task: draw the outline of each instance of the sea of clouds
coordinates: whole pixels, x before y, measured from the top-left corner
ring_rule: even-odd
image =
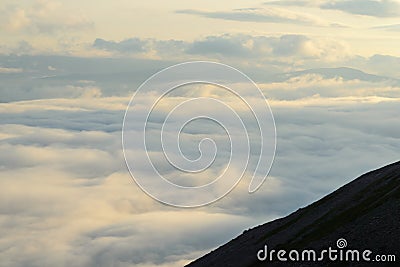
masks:
[[[0,265],[5,266],[178,266],[198,257],[239,234],[245,229],[285,215],[320,198],[367,171],[398,160],[400,123],[400,75],[367,75],[348,69],[320,69],[303,72],[292,72],[293,63],[277,58],[274,67],[268,70],[270,61],[265,59],[258,65],[240,64],[241,60],[228,57],[228,61],[254,79],[268,100],[274,114],[277,133],[277,147],[275,160],[268,178],[262,187],[254,194],[247,194],[248,176],[227,196],[214,204],[194,209],[180,209],[164,205],[147,196],[132,180],[124,162],[121,141],[121,128],[126,107],[133,92],[147,77],[166,66],[173,61],[120,58],[80,58],[64,56],[11,56],[1,56],[5,64],[0,70],[1,89],[0,106]],[[270,56],[290,55],[304,52],[307,59],[300,69],[315,67],[317,63],[310,49],[317,45],[305,37],[294,36],[268,39],[271,45]],[[244,43],[251,43],[248,36],[221,36],[207,38],[194,44],[186,44],[188,53],[208,53],[208,49],[227,41],[236,42],[241,37]],[[188,155],[199,153],[195,148],[201,134],[220,139],[221,132],[207,131],[211,125],[199,123],[191,125],[183,143],[188,146]],[[93,45],[100,49],[116,50],[124,48],[121,44],[97,40]],[[372,71],[371,61],[376,58],[359,59],[359,66]],[[205,94],[196,93],[170,97],[170,102]],[[267,49],[257,45],[263,38],[254,38],[253,46],[257,53]],[[176,171],[170,176],[177,181],[185,181],[185,175]],[[239,49],[245,57],[252,57],[251,50],[244,46]],[[205,180],[218,171],[211,169],[202,175]],[[330,53],[316,49],[316,58]],[[231,101],[222,94],[213,94],[212,90],[206,93]],[[285,41],[300,44],[285,48]],[[217,60],[226,55],[217,55]],[[225,154],[226,147],[219,151]]]

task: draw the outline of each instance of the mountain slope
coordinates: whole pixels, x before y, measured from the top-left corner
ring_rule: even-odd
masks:
[[[300,71],[293,72],[282,74],[276,76],[277,81],[284,81],[291,78],[298,77],[309,74],[316,74],[321,76],[325,79],[329,79],[341,77],[345,81],[353,80],[357,80],[371,82],[380,82],[385,81],[400,82],[396,79],[367,73],[357,69],[345,67],[340,67],[336,68],[323,68],[311,69]]]
[[[188,265],[189,267],[211,266],[321,266],[322,262],[262,262],[257,259],[257,252],[267,244],[269,250],[273,249],[277,250],[282,249],[289,251],[293,249],[302,250],[311,248],[320,251],[329,247],[336,248],[336,241],[341,238],[347,239],[347,249],[357,249],[361,251],[368,249],[372,251],[371,255],[384,254],[396,255],[397,264],[400,258],[400,161],[363,175],[316,202],[304,208],[300,209],[288,216],[259,226],[245,232],[231,241]],[[365,266],[365,262],[346,262],[345,266]],[[323,266],[334,264],[331,262],[324,262]]]

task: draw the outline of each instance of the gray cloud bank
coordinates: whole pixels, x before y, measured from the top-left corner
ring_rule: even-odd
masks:
[[[371,16],[378,17],[398,17],[400,14],[400,4],[398,1],[388,0],[347,0],[343,1],[329,1],[321,5],[321,8],[326,9],[331,9],[340,10],[349,13],[354,14]]]
[[[120,41],[98,39],[94,41],[93,47],[100,50],[110,52],[113,58],[84,58],[64,56],[58,56],[0,55],[1,62],[0,75],[2,82],[0,86],[2,93],[0,97],[0,102],[23,100],[59,98],[84,98],[116,96],[125,96],[133,91],[143,82],[145,78],[162,69],[175,63],[196,59],[217,61],[226,63],[241,69],[258,82],[268,82],[283,81],[293,75],[299,76],[298,71],[306,71],[312,69],[309,73],[321,74],[325,78],[333,78],[337,75],[345,79],[350,78],[363,80],[368,76],[369,81],[397,80],[400,76],[400,59],[394,56],[377,54],[367,58],[348,53],[345,44],[332,40],[320,39],[303,35],[255,36],[239,34],[209,36],[190,42],[186,42],[178,40],[160,40],[132,38]],[[355,69],[341,69],[331,70],[332,74],[321,72],[324,67],[326,72],[330,68],[344,66]],[[156,54],[156,59],[145,59],[141,57],[149,53]],[[365,74],[356,71],[363,70]]]
[[[197,10],[179,10],[175,13],[182,14],[188,14],[200,16],[210,18],[236,21],[249,22],[281,23],[296,24],[305,25],[322,26],[320,21],[315,18],[303,14],[299,14],[278,9],[274,9],[270,8],[269,9],[253,8],[245,8],[241,9],[235,9],[229,12],[212,12]],[[332,26],[333,24],[326,23],[325,26],[330,25]]]
[[[384,18],[391,17],[396,17],[400,15],[400,3],[395,0],[344,0],[322,1],[296,1],[285,0],[281,1],[271,1],[265,2],[266,5],[289,6],[307,6],[318,7],[322,9],[331,10],[337,10],[345,12],[350,14],[361,15]]]

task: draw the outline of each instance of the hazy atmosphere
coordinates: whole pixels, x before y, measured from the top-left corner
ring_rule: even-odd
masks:
[[[182,266],[235,237],[246,229],[285,215],[316,200],[365,172],[398,160],[400,147],[400,1],[391,0],[295,1],[140,1],[75,1],[17,1],[3,0],[0,6],[0,266],[14,267],[19,266]],[[274,115],[277,135],[277,149],[269,177],[253,195],[246,192],[250,177],[246,175],[230,194],[218,201],[200,208],[182,209],[165,205],[146,195],[132,179],[125,163],[121,142],[121,130],[126,108],[135,90],[152,74],[174,64],[197,60],[206,60],[228,64],[249,76],[258,86],[268,101]],[[196,157],[199,136],[210,136],[220,141],[222,133],[206,123],[192,123],[185,136],[188,157]],[[191,91],[169,96],[164,107],[182,98],[217,96],[235,106],[235,101],[214,88],[199,88]],[[211,179],[225,163],[223,155],[214,167],[202,173],[201,181]],[[171,179],[184,183],[188,178],[172,170]],[[222,155],[227,151],[221,138]],[[154,128],[162,122],[155,119]],[[159,116],[168,112],[161,108]]]

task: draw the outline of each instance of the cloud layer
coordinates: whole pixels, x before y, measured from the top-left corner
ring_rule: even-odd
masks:
[[[201,16],[209,18],[227,20],[247,22],[254,22],[277,23],[283,23],[294,24],[320,26],[324,26],[333,25],[315,17],[309,15],[288,11],[283,9],[273,8],[264,9],[262,8],[244,8],[240,9],[236,9],[228,12],[218,12],[195,10],[179,10],[175,13],[182,14],[188,14]]]
[[[286,214],[317,199],[368,170],[398,160],[399,142],[399,84],[393,79],[368,75],[349,69],[321,69],[276,75],[274,82],[260,83],[260,88],[269,100],[275,116],[278,135],[277,155],[270,176],[260,190],[250,196],[247,192],[248,176],[229,195],[218,202],[204,208],[192,210],[180,210],[162,205],[144,194],[131,179],[125,166],[121,148],[120,133],[122,120],[131,90],[123,91],[124,95],[114,96],[98,82],[92,82],[77,91],[59,88],[64,93],[49,99],[14,101],[0,104],[0,189],[0,233],[2,237],[0,244],[0,261],[8,266],[41,266],[45,265],[68,266],[180,266],[235,236],[244,229]],[[184,143],[188,155],[194,155],[199,133],[218,139],[219,135],[210,133],[211,125],[199,123],[187,130]],[[211,90],[170,96],[159,116],[168,111],[168,104],[198,95],[213,95],[235,106],[233,99]],[[2,75],[23,75],[28,65],[6,67],[24,69],[22,73],[7,72]],[[173,178],[183,181],[189,178],[174,171]],[[14,97],[26,98],[21,87]],[[60,66],[56,59],[51,65],[58,70]],[[36,95],[45,84],[37,84]],[[43,72],[54,72],[44,65]],[[369,60],[388,60],[380,57]],[[154,128],[161,122],[154,120]]]
[[[375,17],[385,18],[390,17],[396,17],[400,15],[400,5],[399,1],[393,0],[327,0],[305,1],[295,1],[286,0],[282,1],[271,1],[265,2],[266,5],[289,6],[304,6],[315,7],[323,9],[337,10],[351,14],[368,16]]]
[[[321,8],[326,9],[333,9],[343,11],[348,13],[362,15],[378,17],[398,17],[400,14],[400,4],[398,1],[390,0],[346,0],[344,1],[329,1],[321,5]]]

